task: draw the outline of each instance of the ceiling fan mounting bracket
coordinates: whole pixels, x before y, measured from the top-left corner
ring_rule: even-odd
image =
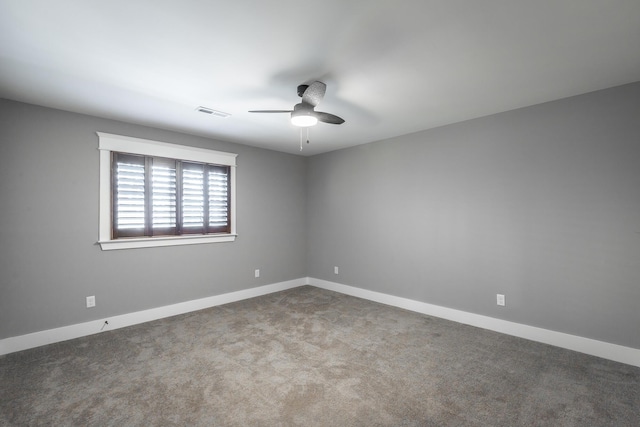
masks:
[[[309,85],[302,84],[297,87],[297,93],[299,97],[302,97],[304,93],[309,86]]]

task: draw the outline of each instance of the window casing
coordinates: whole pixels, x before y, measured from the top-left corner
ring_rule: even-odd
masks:
[[[102,133],[98,133],[100,156],[100,221],[99,242],[103,250],[218,242],[235,241],[235,154]]]

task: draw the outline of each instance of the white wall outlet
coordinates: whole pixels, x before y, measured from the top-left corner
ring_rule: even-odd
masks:
[[[96,301],[95,296],[90,296],[86,297],[86,307],[89,308],[95,307],[96,303]]]
[[[500,306],[505,306],[506,304],[505,295],[503,294],[497,294],[497,305]]]
[[[255,274],[255,278],[259,278],[260,276],[260,271],[259,269],[255,269],[254,276]]]
[[[339,274],[339,270],[338,266],[334,266],[334,274],[337,275]]]

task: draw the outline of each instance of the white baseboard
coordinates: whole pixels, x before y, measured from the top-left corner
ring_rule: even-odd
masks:
[[[285,290],[305,285],[309,285],[437,317],[555,346],[631,365],[640,367],[640,350],[577,336],[475,314],[395,296],[314,278],[302,278],[170,305],[43,331],[0,340],[0,355],[6,354],[81,337],[186,313]]]
[[[498,332],[587,354],[635,366],[640,367],[640,350],[632,348],[591,339],[503,320],[412,300],[319,279],[308,278],[307,283],[313,286],[401,308],[420,313]]]
[[[307,277],[294,280],[267,285],[175,304],[106,318],[38,332],[0,340],[0,355],[11,353],[50,344],[121,328],[216,306],[285,290],[308,284]],[[107,320],[109,325],[104,325]]]

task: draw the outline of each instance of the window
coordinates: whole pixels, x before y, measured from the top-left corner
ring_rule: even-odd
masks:
[[[189,162],[180,160],[112,152],[112,238],[172,235],[224,233],[230,233],[229,200],[229,166]]]
[[[99,242],[103,250],[218,242],[235,241],[235,154],[102,133],[98,133],[100,156],[100,223]]]

